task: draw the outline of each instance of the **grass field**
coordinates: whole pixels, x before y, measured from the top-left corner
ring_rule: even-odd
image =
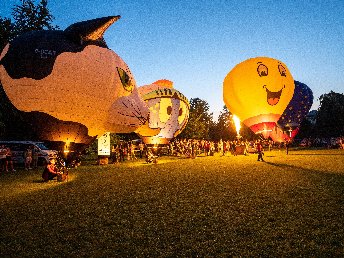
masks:
[[[344,150],[305,150],[291,152],[288,156],[282,151],[265,152],[265,162],[257,162],[257,156],[196,157],[192,159],[162,157],[157,164],[145,164],[142,160],[123,164],[102,166],[86,165],[70,171],[69,181],[61,183],[53,182],[41,183],[41,171],[20,171],[0,177],[0,257],[231,257],[344,257]]]

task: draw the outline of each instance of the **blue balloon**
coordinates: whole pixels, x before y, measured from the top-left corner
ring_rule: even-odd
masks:
[[[291,100],[278,121],[277,124],[282,130],[293,130],[299,127],[301,123],[305,117],[308,113],[313,103],[313,94],[311,89],[305,84],[295,80],[295,87],[294,94]]]

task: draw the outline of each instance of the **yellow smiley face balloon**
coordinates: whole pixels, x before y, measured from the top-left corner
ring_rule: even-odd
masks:
[[[235,66],[224,79],[223,88],[223,95],[224,101],[228,109],[233,113],[237,115],[244,124],[252,129],[256,133],[272,130],[283,112],[292,98],[295,89],[294,80],[289,70],[285,64],[278,60],[267,57],[255,57],[247,60]]]

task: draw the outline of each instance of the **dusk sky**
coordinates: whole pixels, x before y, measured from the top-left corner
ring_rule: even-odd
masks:
[[[307,84],[313,91],[315,102],[312,108],[316,109],[319,104],[318,99],[320,95],[332,91],[343,94],[344,84],[344,0],[274,1],[233,1],[217,0],[169,1],[161,0],[157,1],[143,0],[132,1],[128,0],[48,0],[48,7],[55,19],[53,23],[63,29],[75,22],[113,15],[119,15],[123,17],[109,28],[105,34],[105,39],[109,47],[123,58],[130,68],[139,86],[151,83],[159,79],[168,79],[174,82],[174,87],[190,99],[198,97],[207,101],[216,119],[224,104],[222,94],[223,81],[228,72],[237,64],[251,57],[266,56],[281,60],[287,65],[295,80]],[[20,4],[21,0],[0,0],[0,17],[11,17],[11,10],[15,4]]]

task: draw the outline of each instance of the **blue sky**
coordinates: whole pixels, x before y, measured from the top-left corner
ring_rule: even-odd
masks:
[[[48,0],[48,7],[55,18],[54,23],[64,29],[74,22],[112,15],[122,15],[121,19],[109,28],[105,35],[108,46],[123,58],[130,68],[139,86],[151,83],[159,79],[168,79],[174,82],[174,87],[189,98],[197,97],[207,101],[216,119],[224,104],[222,96],[222,83],[228,72],[237,64],[251,57],[266,56],[278,59],[287,65],[295,80],[305,83],[313,90],[315,102],[312,108],[316,109],[319,104],[317,100],[320,95],[332,91],[344,93],[344,0],[276,1],[251,1],[199,0],[181,1],[159,0],[154,1],[146,0],[131,1],[127,0]],[[9,18],[13,4],[19,4],[21,0],[0,0],[0,16]]]

